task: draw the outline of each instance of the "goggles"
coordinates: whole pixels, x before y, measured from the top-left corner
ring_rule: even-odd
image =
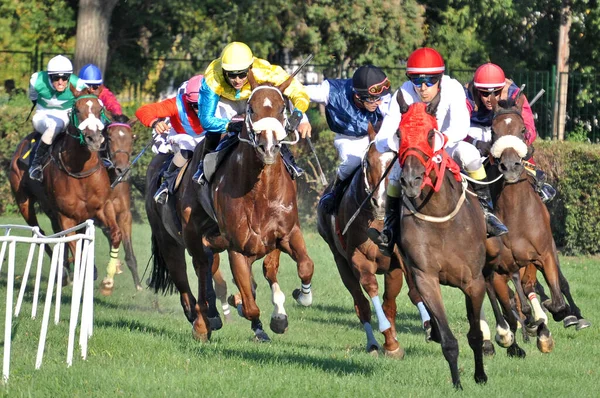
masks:
[[[369,96],[373,97],[378,96],[378,100],[379,99],[383,92],[390,89],[391,85],[389,80],[386,77],[385,80],[379,83],[374,84],[369,87],[367,91],[368,91]],[[367,101],[370,102],[377,102],[375,101]]]
[[[199,107],[199,105],[196,101],[196,103],[190,103],[190,105],[193,109],[197,111]]]
[[[407,73],[406,75],[408,78],[412,83],[414,85],[418,87],[422,86],[424,83],[427,87],[431,87],[433,86],[439,82],[441,78],[441,75],[411,75]]]
[[[56,82],[60,80],[67,81],[69,80],[70,76],[71,75],[67,73],[63,73],[61,74],[53,74],[49,76],[51,82]]]
[[[100,86],[100,84],[88,84],[88,87],[93,90],[97,90]]]
[[[381,100],[382,98],[381,96],[361,95],[356,94],[360,102],[365,103],[375,103]]]
[[[480,95],[485,98],[489,97],[492,93],[493,93],[495,97],[501,96],[500,95],[502,91],[502,88],[498,88],[500,89],[492,90],[478,90]]]
[[[248,74],[248,70],[243,70],[245,71],[228,71],[226,72],[226,76],[230,79],[241,78],[239,79],[244,79],[246,78]]]

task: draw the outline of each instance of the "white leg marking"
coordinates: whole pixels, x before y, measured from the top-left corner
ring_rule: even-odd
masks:
[[[378,319],[379,328],[380,332],[382,332],[392,327],[391,326],[391,325],[384,313],[382,307],[380,300],[378,296],[376,296],[371,298],[372,303],[374,307],[376,315]]]
[[[273,283],[271,287],[272,291],[272,301],[274,308],[272,315],[272,319],[286,319],[287,315],[284,308],[285,296],[280,287],[278,283]]]

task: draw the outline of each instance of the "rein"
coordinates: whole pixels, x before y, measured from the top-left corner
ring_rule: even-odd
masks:
[[[64,161],[62,155],[64,148],[64,139],[60,145],[58,152],[58,160],[52,154],[52,160],[56,162],[61,170],[71,177],[78,179],[86,178],[90,176],[100,169],[102,166],[99,156],[96,165],[91,169],[87,171],[83,171],[79,173],[73,173],[68,170],[67,166]]]
[[[436,223],[440,223],[448,221],[456,216],[463,204],[466,198],[467,186],[468,182],[464,177],[461,181],[462,191],[461,196],[458,201],[453,211],[449,214],[445,216],[441,217],[437,217],[431,216],[418,212],[410,200],[405,196],[403,196],[403,202],[404,204],[411,214],[421,220]]]

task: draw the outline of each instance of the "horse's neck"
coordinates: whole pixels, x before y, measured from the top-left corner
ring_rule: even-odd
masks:
[[[232,153],[231,157],[237,165],[236,180],[241,184],[248,184],[247,188],[252,189],[258,184],[262,184],[269,190],[279,190],[287,179],[292,180],[289,175],[285,170],[285,166],[282,164],[283,160],[280,155],[273,165],[265,165],[260,159],[256,153],[255,149],[251,146],[240,143],[237,149]]]
[[[529,180],[525,170],[521,175],[519,181],[515,183],[508,183],[503,180],[501,180],[495,184],[501,184],[498,188],[495,202],[508,205],[506,206],[511,208],[526,208],[525,204],[532,200],[532,198],[538,196]]]
[[[86,146],[79,143],[79,140],[67,134],[63,134],[61,142],[56,141],[58,148],[59,155],[63,162],[70,167],[83,170],[88,162],[94,162],[89,166],[92,167],[98,162],[98,154],[89,150]]]
[[[415,206],[419,212],[428,215],[438,217],[446,216],[455,210],[460,198],[462,191],[461,183],[455,180],[453,174],[446,170],[443,177],[444,179],[439,191],[435,192],[432,187],[428,185],[424,187],[419,197],[415,199]],[[433,171],[430,176],[435,186],[437,180]]]

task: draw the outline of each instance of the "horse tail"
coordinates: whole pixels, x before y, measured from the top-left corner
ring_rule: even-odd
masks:
[[[151,238],[151,250],[153,262],[149,285],[150,288],[154,289],[155,293],[162,291],[163,294],[173,294],[175,290],[175,286],[170,274],[158,241],[156,234],[152,233]]]

